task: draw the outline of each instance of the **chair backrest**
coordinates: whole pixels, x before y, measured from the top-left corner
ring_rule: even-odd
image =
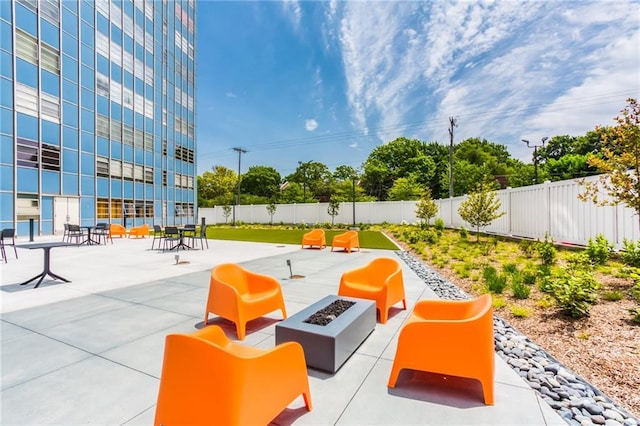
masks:
[[[378,275],[382,278],[385,278],[401,270],[400,263],[393,258],[381,257],[382,258],[377,258],[371,261],[367,266],[374,274]]]
[[[74,232],[79,232],[80,230],[80,226],[78,225],[73,224],[69,224],[69,231]]]
[[[108,224],[106,223],[97,223],[95,228],[99,230],[104,230],[108,229]]]
[[[7,228],[7,229],[2,230],[2,233],[3,237],[8,238],[14,238],[15,236],[15,229],[11,228]]]
[[[179,232],[177,227],[173,226],[168,226],[166,227],[165,228],[165,235],[168,236],[175,236],[179,235]]]
[[[249,292],[247,271],[238,265],[233,263],[224,263],[226,264],[221,264],[214,267],[211,274],[211,279],[224,283],[233,287],[241,294],[245,294]]]
[[[196,225],[194,224],[186,224],[185,226],[184,224],[184,229],[190,230],[194,230],[196,229]]]
[[[191,335],[171,334],[166,337],[164,359],[156,412],[156,421],[165,424],[238,424],[238,413],[230,409],[243,385],[234,382],[238,369],[233,363],[232,356],[224,350],[224,334],[221,329],[219,335],[211,336],[206,340]]]
[[[64,231],[68,231],[69,227],[69,225],[70,224],[66,223],[64,225]]]
[[[162,229],[160,225],[153,225],[154,233],[159,234],[157,233],[162,233]]]

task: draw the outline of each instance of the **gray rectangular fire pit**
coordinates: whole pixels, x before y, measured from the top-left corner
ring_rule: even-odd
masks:
[[[329,295],[276,325],[275,335],[277,344],[289,341],[295,341],[301,344],[304,350],[307,366],[318,369],[335,373],[362,343],[374,329],[376,324],[376,310],[374,301],[341,296]],[[309,317],[337,300],[344,300],[356,303],[324,326],[304,322]]]

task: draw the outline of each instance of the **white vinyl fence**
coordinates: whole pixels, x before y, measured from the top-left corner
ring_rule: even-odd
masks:
[[[635,241],[640,240],[640,232],[638,218],[632,209],[620,205],[603,207],[578,200],[577,196],[584,190],[575,179],[496,191],[505,215],[481,231],[501,235],[540,239],[549,234],[557,242],[581,245],[586,245],[589,239],[601,233],[620,250],[624,238]],[[415,214],[417,201],[388,201],[384,202],[342,202],[334,223],[354,224],[379,224],[385,222],[395,224],[408,223],[412,224],[419,221]],[[303,204],[278,204],[272,223],[299,224],[332,223],[332,217],[327,213],[328,203],[307,203]],[[458,209],[465,196],[436,200],[439,208],[436,218],[442,218],[446,226],[451,228],[470,227],[459,216]],[[235,205],[235,220],[247,223],[270,223],[271,219],[265,205]],[[210,224],[232,223],[233,214],[225,218],[222,205],[214,208],[199,208],[199,222],[203,218]],[[594,180],[598,177],[591,177],[587,180]]]

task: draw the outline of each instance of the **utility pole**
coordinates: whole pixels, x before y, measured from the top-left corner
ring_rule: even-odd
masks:
[[[240,204],[240,195],[241,173],[241,156],[242,154],[247,152],[248,151],[240,147],[234,147],[233,150],[237,152],[238,152],[238,173],[237,196],[236,203],[235,205],[234,203],[233,214],[233,226],[237,225],[236,224],[236,204],[239,206]]]
[[[449,117],[450,126],[448,130],[450,135],[449,158],[449,197],[452,198],[454,194],[453,173],[453,149],[454,133],[454,129],[457,125],[457,118],[453,117]]]
[[[548,139],[548,137],[543,137],[541,140],[541,144],[539,145],[532,145],[529,140],[524,139],[520,140],[526,144],[528,148],[533,148],[534,150],[533,156],[534,166],[534,184],[538,184],[538,163],[537,148],[540,147],[544,147],[545,143]]]

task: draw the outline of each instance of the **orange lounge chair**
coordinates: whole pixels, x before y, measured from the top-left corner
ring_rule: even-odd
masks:
[[[308,412],[312,409],[310,392],[303,348],[298,342],[287,342],[266,350],[240,345],[229,340],[219,326],[210,326],[191,334],[171,334],[166,337],[165,349],[154,423],[156,425],[267,425],[283,410],[301,394]]]
[[[204,320],[205,325],[208,324],[208,313],[213,313],[236,324],[237,338],[244,341],[246,330],[246,322],[258,318],[275,310],[280,309],[284,318],[287,318],[281,286],[277,279],[266,275],[251,272],[236,264],[227,263],[218,265],[212,269],[210,277],[210,286]]]
[[[381,323],[386,324],[388,317],[388,312],[391,306],[398,302],[402,301],[404,310],[406,308],[406,303],[402,269],[399,263],[395,259],[389,258],[376,258],[366,265],[346,272],[341,277],[338,295],[373,300],[376,302],[376,308],[379,313]]]
[[[349,254],[354,248],[358,248],[360,250],[358,234],[356,231],[348,231],[344,233],[337,235],[333,238],[331,252],[336,247],[345,249]]]
[[[314,246],[318,246],[321,250],[326,247],[326,243],[325,232],[323,229],[315,229],[303,235],[302,244],[303,249],[305,245],[309,245],[311,249]]]
[[[140,237],[142,238],[149,237],[150,235],[149,225],[145,224],[144,224],[137,227],[133,227],[129,232],[129,237],[130,239],[133,235],[136,239]]]
[[[119,237],[121,238],[127,235],[127,232],[125,227],[121,225],[117,224],[111,224],[109,228],[108,238],[112,239],[114,237]]]
[[[486,294],[471,300],[423,300],[418,302],[400,332],[395,358],[388,382],[388,387],[395,387],[401,369],[409,369],[432,372],[440,374],[477,379],[482,385],[485,405],[494,405],[494,375],[495,363],[492,297]]]

